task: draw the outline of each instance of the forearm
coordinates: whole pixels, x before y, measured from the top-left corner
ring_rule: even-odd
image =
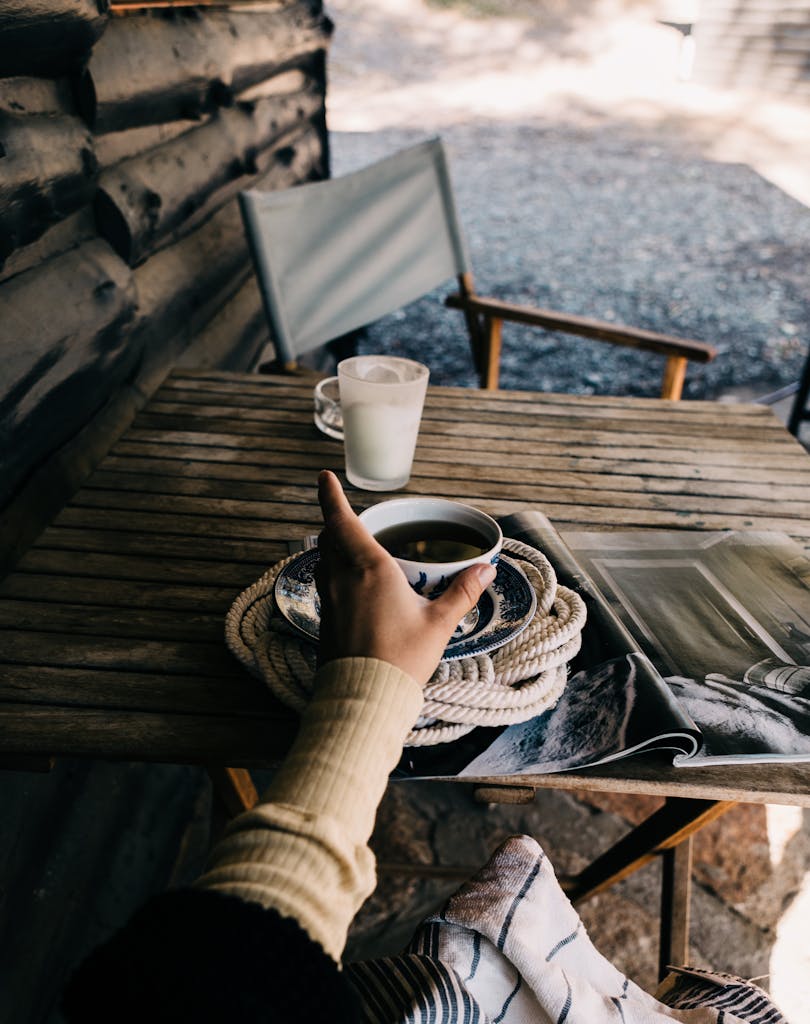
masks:
[[[374,859],[367,845],[388,776],[399,759],[404,738],[418,716],[422,703],[422,689],[409,677],[391,665],[370,659],[353,658],[332,662],[317,674],[315,696],[303,717],[297,739],[259,806],[234,820],[222,841],[215,847],[204,875],[196,882],[198,887],[229,894],[275,909],[294,918],[337,961],[341,956],[350,922],[375,885]]]

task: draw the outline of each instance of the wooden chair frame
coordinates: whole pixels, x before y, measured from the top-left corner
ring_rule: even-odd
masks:
[[[642,329],[623,326],[579,316],[482,297],[476,294],[471,273],[458,275],[459,291],[447,297],[446,304],[463,312],[467,322],[476,370],[482,388],[498,389],[502,326],[505,321],[521,323],[637,349],[654,352],[666,357],[661,392],[663,399],[677,400],[681,397],[688,361],[705,363],[715,358],[717,349],[706,343],[689,339],[683,339]]]
[[[440,138],[429,139],[344,176],[277,193],[249,190],[240,194],[241,209],[280,369],[295,372],[300,355],[408,304],[455,277],[459,290],[445,301],[465,314],[475,369],[482,389],[498,388],[503,321],[517,322],[652,352],[665,356],[661,397],[674,400],[680,399],[688,361],[709,362],[717,351],[706,343],[480,296],[476,292],[444,148]]]

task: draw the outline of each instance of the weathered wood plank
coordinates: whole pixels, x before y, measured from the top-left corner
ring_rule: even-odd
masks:
[[[684,528],[776,529],[799,535],[810,535],[810,521],[806,520],[806,506],[773,508],[772,503],[718,498],[708,500],[696,508],[694,501],[656,496],[629,496],[621,492],[602,491],[597,495],[586,489],[561,492],[551,488],[537,488],[530,499],[518,500],[483,495],[474,483],[467,485],[432,479],[429,494],[477,503],[491,514],[503,515],[529,507],[541,507],[551,519],[586,523],[605,522],[611,525],[669,526]],[[289,502],[258,500],[97,490],[87,487],[75,498],[74,507],[123,510],[130,514],[142,512],[154,516],[167,516],[166,525],[177,516],[223,517],[297,523],[307,514],[291,502],[298,495],[288,494]],[[366,493],[349,490],[353,504],[365,507],[373,503]],[[389,492],[377,492],[376,500],[385,500]],[[426,493],[423,488],[413,486],[410,493]],[[154,518],[155,528],[161,522]]]
[[[240,459],[228,459],[226,449],[221,460],[173,459],[163,455],[148,457],[110,455],[99,468],[105,472],[116,473],[122,477],[122,486],[126,486],[124,478],[130,473],[140,474],[144,473],[162,477],[169,473],[180,478],[186,477],[190,478],[289,483],[304,485],[311,484],[323,461],[318,455],[310,459],[295,452],[281,453],[279,458],[267,452],[267,461],[256,464],[251,462],[247,453],[242,453],[247,457]]]
[[[646,423],[675,424],[675,428],[720,425],[724,431],[733,428],[743,428],[752,433],[780,434],[785,428],[768,409],[765,415],[751,415],[750,406],[728,406],[733,412],[717,417],[710,402],[678,403],[688,409],[688,413],[673,417],[666,408],[651,409],[597,404],[588,408],[587,419]],[[231,390],[224,393],[214,388],[179,388],[176,381],[166,381],[154,396],[155,401],[179,408],[185,407],[191,415],[195,409],[219,408],[225,411],[234,407],[259,410],[269,408],[300,410],[312,405],[312,388],[268,390],[252,383],[253,377],[236,396]],[[548,401],[538,398],[534,402],[505,400],[489,405],[481,405],[470,399],[463,389],[456,389],[456,394],[442,401],[432,397],[425,402],[423,418],[428,421],[471,419],[495,422],[513,420],[516,413],[525,418],[546,417],[553,421],[568,421],[581,418],[582,413],[569,403]]]
[[[0,622],[15,639],[0,656],[20,663],[0,669],[0,722],[16,732],[10,739],[0,732],[11,753],[39,753],[31,720],[19,711],[24,704],[43,716],[37,722],[53,750],[86,753],[112,747],[118,755],[249,763],[279,749],[263,730],[261,748],[252,747],[255,723],[268,720],[262,702],[271,698],[228,657],[217,624],[236,595],[269,563],[286,553],[286,541],[320,529],[314,474],[321,464],[342,468],[342,449],[313,432],[309,388],[282,384],[283,400],[274,404],[272,391],[251,411],[208,389],[175,388],[169,405],[193,407],[183,414],[147,414],[129,431],[0,590]],[[665,415],[655,434],[637,438],[626,428],[634,419],[603,413],[608,407],[595,402],[561,403],[548,419],[586,424],[568,433],[593,440],[560,444],[559,422],[532,429],[519,404],[507,400],[498,411],[499,421],[477,427],[491,438],[468,472],[469,436],[457,431],[458,419],[430,417],[407,493],[433,493],[468,500],[497,515],[539,505],[559,527],[621,528],[782,529],[807,543],[810,533],[807,505],[810,461],[777,431],[751,455],[749,443],[759,432],[759,417],[737,412],[711,432],[712,445],[693,446],[690,433],[673,442]],[[644,763],[631,790],[684,791],[684,779],[699,777]],[[743,785],[737,771],[709,773],[707,786]],[[349,490],[351,502],[359,509],[389,496]],[[209,375],[211,382],[233,381],[231,394],[237,397],[245,377]],[[222,420],[209,414],[225,407],[228,430],[217,430]],[[282,747],[292,731],[290,718],[279,739]],[[764,470],[782,459],[785,465],[769,475]],[[589,420],[588,411],[598,406],[603,412]],[[214,728],[197,728],[205,718]],[[37,671],[47,673],[38,687]]]
[[[588,406],[587,418],[627,419],[648,422],[679,422],[746,426],[751,430],[771,430],[777,432],[784,429],[769,407],[756,405],[700,401],[653,405],[646,404],[656,400],[640,400],[640,405],[627,406],[626,401],[609,396],[594,396],[594,403]],[[259,375],[246,380],[238,395],[224,382],[202,378],[183,378],[176,371],[164,383],[155,396],[156,400],[204,406],[215,403],[225,408],[243,401],[246,407],[261,408],[270,401],[277,407],[298,408],[312,403],[311,385],[267,386],[265,378]],[[560,416],[583,415],[570,395],[497,391],[498,401],[480,402],[479,392],[461,388],[445,388],[441,396],[429,392],[425,402],[425,414],[431,419],[442,419],[446,410],[453,419],[461,411],[468,420],[480,416],[533,415]]]
[[[77,68],[107,27],[109,16],[109,0],[11,0],[0,6],[0,77],[26,75],[40,75],[55,77]]]
[[[236,499],[179,494],[168,495],[157,493],[99,489],[86,486],[81,490],[72,503],[73,507],[87,507],[173,514],[181,514],[206,516],[219,515],[240,518],[244,517],[257,519],[295,522],[306,513],[305,508],[314,500],[315,486],[315,480],[311,488],[295,490],[291,488],[284,489],[286,493],[276,492],[276,500],[256,499]]]
[[[115,20],[93,51],[89,64],[76,83],[77,102],[82,115],[98,134],[130,127],[194,118],[230,102],[242,91],[279,73],[307,63],[327,46],[332,25],[322,13],[320,3],[305,0],[268,12],[255,11],[235,12],[210,11],[196,17],[129,17]]]
[[[777,803],[810,807],[810,764],[767,764],[677,768],[666,762],[665,755],[656,758],[648,755],[637,759],[624,759],[620,763],[552,775],[499,776],[498,783],[504,785],[531,785],[537,788],[556,788],[578,791],[610,792],[657,796],[685,796],[703,799],[732,800],[751,803]]]
[[[697,473],[689,466],[669,465],[670,473],[655,463],[629,463],[623,466],[588,459],[593,465],[573,465],[570,470],[549,467],[548,479],[553,486],[562,488],[580,486],[596,490],[609,489],[623,490],[639,493],[692,495],[697,507],[704,498],[722,493],[723,497],[764,498],[777,503],[810,502],[810,471],[806,474],[802,483],[797,483],[794,475],[789,471],[750,470],[724,467],[704,467]],[[499,465],[496,461],[467,470],[451,460],[444,462],[419,461],[416,470],[418,476],[463,480],[477,480],[503,488],[503,469],[509,467],[510,485],[524,486],[537,479],[537,465],[510,466],[502,457]]]
[[[418,444],[434,442],[463,448],[468,447],[471,439],[486,439],[500,446],[505,443],[517,444],[527,451],[533,450],[536,441],[556,445],[558,452],[563,445],[621,445],[627,448],[632,437],[634,449],[642,453],[651,449],[683,449],[706,434],[706,427],[667,433],[638,433],[638,426],[629,421],[589,421],[572,417],[570,427],[558,423],[539,425],[537,418],[525,423],[510,419],[491,422],[422,419]],[[244,410],[237,416],[219,415],[215,406],[204,416],[184,414],[183,409],[169,413],[163,403],[156,403],[156,410],[151,406],[138,417],[136,428],[188,432],[202,428],[205,432],[232,433],[243,436],[275,436],[283,423],[284,432],[304,436],[312,433],[310,425],[290,410]],[[753,438],[749,430],[731,430],[730,435],[715,438],[712,450],[780,454],[804,451],[798,443],[775,434],[772,441]]]
[[[158,670],[146,673],[99,669],[89,672],[85,669],[60,666],[0,664],[0,702],[20,703],[29,701],[34,705],[56,704],[65,707],[119,709],[127,711],[147,710],[166,713],[224,714],[228,716],[241,716],[266,713],[284,713],[282,707],[263,684],[247,675],[234,660],[233,671],[224,677],[162,673]]]
[[[797,451],[802,450],[789,438],[785,438],[783,425],[777,422],[753,424],[747,419],[727,420],[720,424],[709,418],[694,417],[673,423],[667,417],[647,415],[639,411],[619,416],[611,414],[610,410],[595,410],[586,419],[572,411],[556,408],[539,408],[526,415],[522,410],[490,410],[472,415],[462,407],[457,409],[449,408],[425,408],[421,421],[421,432],[429,434],[450,424],[463,424],[471,429],[484,424],[511,428],[511,434],[519,434],[526,429],[563,430],[577,426],[637,433],[654,437],[661,433],[691,439],[709,430],[719,430],[726,439],[744,439],[761,446],[777,443]],[[161,390],[150,405],[149,414],[198,419],[202,422],[238,418],[244,421],[257,423],[282,419],[301,425],[309,422],[306,413],[311,411],[313,403],[311,393],[306,400],[280,399],[247,395],[230,403],[203,404],[197,401],[167,400],[167,392]]]
[[[285,541],[248,540],[226,536],[219,539],[216,544],[205,542],[203,552],[200,540],[194,536],[143,534],[135,530],[101,530],[87,523],[83,526],[68,527],[52,525],[43,532],[37,542],[37,549],[76,551],[105,552],[131,556],[142,555],[175,559],[198,559],[202,552],[208,561],[219,561],[233,564],[270,566],[290,553]]]
[[[421,421],[420,432],[426,436],[451,431],[455,437],[460,431],[474,432],[487,428],[489,436],[541,436],[536,432],[543,430],[552,437],[558,432],[586,429],[638,434],[647,445],[654,444],[664,431],[669,438],[689,441],[702,436],[718,425],[708,421],[682,421],[673,425],[662,419],[619,417],[594,415],[586,421],[572,413],[563,414],[540,411],[520,421],[508,413],[481,413],[472,419],[462,410],[442,410],[438,413],[425,409]],[[238,418],[240,422],[254,424],[284,421],[302,427],[301,407],[281,403],[270,405],[246,403],[242,406],[196,405],[163,401],[159,398],[150,404],[149,415],[173,418],[185,417],[190,421],[196,420],[208,423],[228,422]],[[723,424],[723,440],[749,442],[759,448],[776,443],[788,448],[797,446],[783,439],[784,428],[778,424],[772,429],[752,430],[749,424],[743,422]],[[302,407],[308,409],[311,402]]]
[[[3,511],[3,540],[10,538],[12,542],[0,548],[0,574],[7,572],[19,556],[54,517],[108,450],[113,440],[121,434],[148,397],[146,386],[140,388],[138,377],[117,388],[79,431],[35,468]]]
[[[244,428],[239,426],[240,415],[232,412],[230,417],[218,417],[204,418],[182,414],[152,413],[150,407],[138,418],[137,427],[147,429],[191,432],[198,428],[204,430],[207,423],[216,432],[272,437],[279,432],[286,436],[299,438],[302,442],[317,440],[317,432],[310,416],[305,420],[295,412],[287,410],[268,410],[267,415],[255,418],[245,418]]]
[[[283,757],[290,745],[296,719],[282,710],[247,716],[211,714],[168,714],[79,708],[37,707],[27,703],[0,703],[0,735],[9,753],[39,753],[43,735],[50,737],[52,753],[105,758],[112,747],[125,759],[179,763],[204,763],[209,760],[232,765],[269,765]],[[612,766],[546,776],[503,777],[498,783],[569,789],[735,800],[810,806],[810,765],[768,765],[675,769],[662,761],[630,760]],[[474,784],[488,779],[470,779]]]
[[[462,410],[471,419],[480,414],[526,414],[540,412],[549,415],[582,415],[607,418],[651,419],[669,423],[704,421],[719,424],[747,424],[751,430],[769,428],[778,430],[781,425],[769,407],[755,404],[690,401],[667,403],[652,399],[634,399],[632,404],[612,396],[590,396],[593,401],[585,413],[576,400],[579,396],[554,392],[543,393],[500,390],[492,393],[493,402],[481,398],[491,392],[458,387],[430,388],[424,405],[434,418],[440,418],[442,410]],[[160,395],[161,400],[204,405],[215,404],[232,405],[237,397],[233,388],[233,376],[224,371],[194,372],[176,370],[163,382]],[[249,404],[259,407],[270,402],[287,407],[299,407],[311,401],[312,382],[308,379],[260,374],[244,378],[239,391],[251,400]]]
[[[664,463],[658,460],[636,461],[594,457],[495,451],[476,452],[476,467],[459,467],[457,449],[420,446],[420,467],[424,474],[480,477],[484,479],[503,479],[503,469],[507,469],[519,479],[537,470],[637,476],[641,479],[656,477],[697,481],[770,483],[792,487],[810,485],[810,479],[796,483],[796,470],[803,466],[801,452],[779,461],[781,465],[765,468],[738,464],[732,459],[729,464],[685,461]],[[285,438],[285,447],[279,443],[271,447],[224,446],[123,440],[111,449],[110,457],[103,462],[104,468],[118,468],[116,460],[121,459],[120,469],[124,470],[129,460],[143,458],[159,463],[174,460],[195,464],[197,473],[204,474],[203,464],[264,468],[288,466],[303,470],[319,470],[324,458],[316,452],[310,453],[308,447]],[[219,475],[219,468],[211,468],[212,475]],[[327,452],[334,455],[334,446]]]
[[[560,455],[561,447],[556,441],[533,441],[529,447],[524,442],[500,439],[494,457],[543,458],[551,456],[568,459],[572,465],[579,465],[582,459],[593,459],[598,465],[614,460],[624,460],[630,464],[643,463],[645,474],[658,464],[694,464],[694,472],[707,465],[734,468],[740,464],[739,445],[725,451],[682,448],[678,449],[641,449],[630,446],[605,447],[596,445],[577,445],[575,454]],[[185,445],[253,454],[290,452],[311,453],[328,458],[334,456],[342,458],[342,447],[315,431],[308,437],[271,437],[234,432],[223,432],[145,428],[137,423],[127,432],[125,444],[142,442],[164,446],[169,457],[174,444]],[[807,466],[807,455],[802,447],[789,443],[778,448],[769,444],[767,453],[747,453],[744,464],[753,467],[770,467],[799,472]],[[417,458],[426,457],[432,461],[458,460],[457,452],[468,450],[461,439],[449,439],[443,444],[440,435],[422,434],[417,443]],[[485,459],[488,449],[479,448],[475,459]]]
[[[193,508],[188,502],[200,502],[196,507],[204,508],[206,503],[226,514],[259,514],[256,505],[274,516],[278,501],[286,505],[311,501],[315,481],[302,485],[246,481],[168,477],[152,475],[109,473],[100,469],[90,479],[75,504],[184,512]],[[716,493],[690,494],[613,488],[609,480],[603,488],[596,489],[571,474],[571,483],[557,479],[541,483],[521,484],[510,481],[508,491],[511,500],[529,505],[545,505],[550,502],[609,506],[615,508],[634,507],[637,511],[662,510],[677,512],[704,511],[717,514],[764,516],[807,516],[807,502],[803,499],[776,501],[763,490],[757,495],[734,497]],[[492,482],[476,479],[451,480],[446,477],[420,476],[418,463],[412,476],[412,487],[423,489],[434,481],[439,488],[461,495],[469,494],[479,498],[500,498],[505,489],[502,481]]]
[[[165,496],[169,499],[183,495],[207,498],[232,497],[247,501],[282,501],[286,504],[306,505],[314,502],[317,482],[315,473],[302,473],[289,482],[282,479],[267,482],[260,477],[255,480],[221,479],[197,476],[193,474],[171,477],[159,473],[115,472],[99,469],[87,483],[88,490],[134,496],[139,495]],[[116,500],[127,501],[126,496]],[[91,497],[90,502],[96,503],[96,499]]]
[[[248,500],[262,500],[273,493],[303,501],[323,460],[314,460],[311,470],[284,467],[275,461],[273,466],[249,466],[217,463],[215,472],[205,463],[178,463],[173,466],[169,460],[121,460],[110,458],[87,485],[93,487],[167,494],[194,494],[206,496],[242,497]],[[804,505],[810,496],[810,473],[804,485],[788,484],[780,488],[776,481],[733,483],[659,477],[625,476],[600,472],[590,473],[573,471],[544,475],[544,485],[562,495],[573,489],[600,491],[626,491],[637,495],[693,495],[696,508],[722,493],[723,498],[735,498],[776,502],[774,510],[797,503]],[[412,477],[415,486],[428,487],[430,479],[453,480],[474,488],[481,495],[496,496],[504,491],[503,475],[498,466],[470,468],[426,463],[417,459]],[[521,467],[510,472],[509,493],[511,497],[531,500],[537,496],[537,473]],[[305,489],[291,492],[290,486]]]
[[[647,398],[603,395],[587,396],[588,407],[583,406],[583,396],[565,393],[513,390],[483,391],[477,388],[431,385],[425,403],[440,405],[455,401],[465,404],[472,411],[493,409],[504,404],[510,405],[515,403],[571,406],[588,416],[592,408],[612,407],[617,410],[646,410],[671,420],[694,415],[701,410],[709,411],[715,419],[743,416],[751,419],[775,421],[772,408],[755,403],[692,401],[665,402],[657,398]],[[166,380],[165,385],[168,389],[193,390],[213,390],[227,396],[236,381],[242,387],[279,396],[304,397],[311,391],[311,385],[291,376],[261,375],[245,379],[243,374],[224,371],[201,370],[192,372],[185,370],[172,373]]]
[[[171,616],[167,616],[165,610],[122,608],[105,606],[71,605],[58,601],[1,599],[0,604],[0,629],[27,630],[40,631],[45,622],[53,632],[80,635],[130,637],[151,640],[172,640],[214,642],[221,638],[223,631],[223,615],[207,613],[174,611]],[[60,666],[52,671],[58,676]]]
[[[315,508],[303,511],[287,519],[228,519],[221,516],[162,514],[121,509],[82,507],[73,505],[64,509],[54,520],[57,525],[140,532],[145,536],[156,534],[163,536],[174,535],[214,539],[229,538],[267,541],[271,543],[282,543],[309,533],[318,533],[322,526],[320,515]]]
[[[19,560],[15,571],[29,573],[61,574],[75,579],[78,587],[84,577],[95,577],[115,581],[121,580],[186,583],[198,583],[208,586],[232,586],[236,588],[243,586],[247,574],[256,578],[266,570],[267,562],[233,564],[226,562],[201,560],[205,553],[201,544],[198,559],[151,558],[144,555],[130,556],[119,554],[44,549],[38,543]]]
[[[270,465],[253,465],[233,461],[201,462],[177,459],[109,456],[94,479],[112,480],[104,473],[118,473],[122,478],[120,486],[126,488],[126,476],[148,474],[158,479],[199,479],[259,484],[266,487],[282,483],[306,486],[313,478],[313,468],[298,468],[300,462],[291,458],[287,466],[276,460]],[[575,467],[571,472],[559,468],[547,477],[555,487],[580,486],[598,490],[611,489],[644,493],[681,494],[705,496],[719,492],[716,484],[689,474],[680,479],[677,475],[647,477],[643,475],[581,471]],[[725,497],[765,497],[774,501],[801,501],[810,503],[810,471],[806,483],[800,486],[790,481],[782,485],[772,476],[768,479],[765,474],[759,484],[750,478],[742,479],[737,474],[723,482],[722,492]],[[421,459],[416,467],[419,478],[435,477],[478,482],[503,488],[503,463],[466,467],[455,462],[439,463]],[[510,487],[534,484],[537,478],[536,469],[520,464],[510,469]]]
[[[168,612],[183,611],[202,612],[208,614],[225,614],[241,588],[188,584],[161,584],[159,594],[138,582],[100,580],[85,578],[79,583],[62,575],[12,573],[0,582],[0,596],[23,600],[46,600],[71,604],[104,605],[122,608],[157,608]],[[36,648],[32,647],[30,660],[37,660]],[[245,587],[253,582],[246,573]]]
[[[123,638],[83,636],[79,644],[69,635],[31,631],[19,632],[7,630],[2,634],[3,660],[7,663],[29,663],[32,647],[36,652],[37,664],[55,667],[71,667],[89,670],[102,669],[116,669],[126,671],[148,671],[159,664],[165,673],[198,673],[203,676],[221,677],[234,669],[234,663],[223,643],[213,640],[209,643]]]
[[[0,708],[0,736],[6,753],[28,754],[41,750],[43,736],[47,736],[52,754],[82,757],[107,758],[112,748],[122,760],[175,763],[220,763],[236,766],[273,765],[284,756],[292,741],[295,719],[283,709],[249,716],[190,714],[186,715],[39,706],[28,704],[1,703]]]

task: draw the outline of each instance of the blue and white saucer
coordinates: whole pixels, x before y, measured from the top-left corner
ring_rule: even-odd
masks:
[[[444,652],[443,661],[451,661],[490,653],[516,637],[530,622],[536,609],[536,594],[519,565],[502,554],[498,563],[496,578],[480,597],[477,607],[477,621],[463,633],[459,630],[458,635],[453,637]],[[274,592],[277,609],[294,629],[315,642],[319,639],[320,603],[315,584],[314,575],[319,556],[317,549],[311,549],[303,552],[284,566],[275,581]]]

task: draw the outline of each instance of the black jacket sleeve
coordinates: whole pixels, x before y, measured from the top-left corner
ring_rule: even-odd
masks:
[[[355,1022],[361,1018],[355,993],[335,962],[293,920],[261,906],[213,892],[189,889],[167,893],[150,900],[124,927],[83,962],[68,983],[61,1006],[68,1024],[165,1024],[214,1024],[295,1024],[318,1021]]]

